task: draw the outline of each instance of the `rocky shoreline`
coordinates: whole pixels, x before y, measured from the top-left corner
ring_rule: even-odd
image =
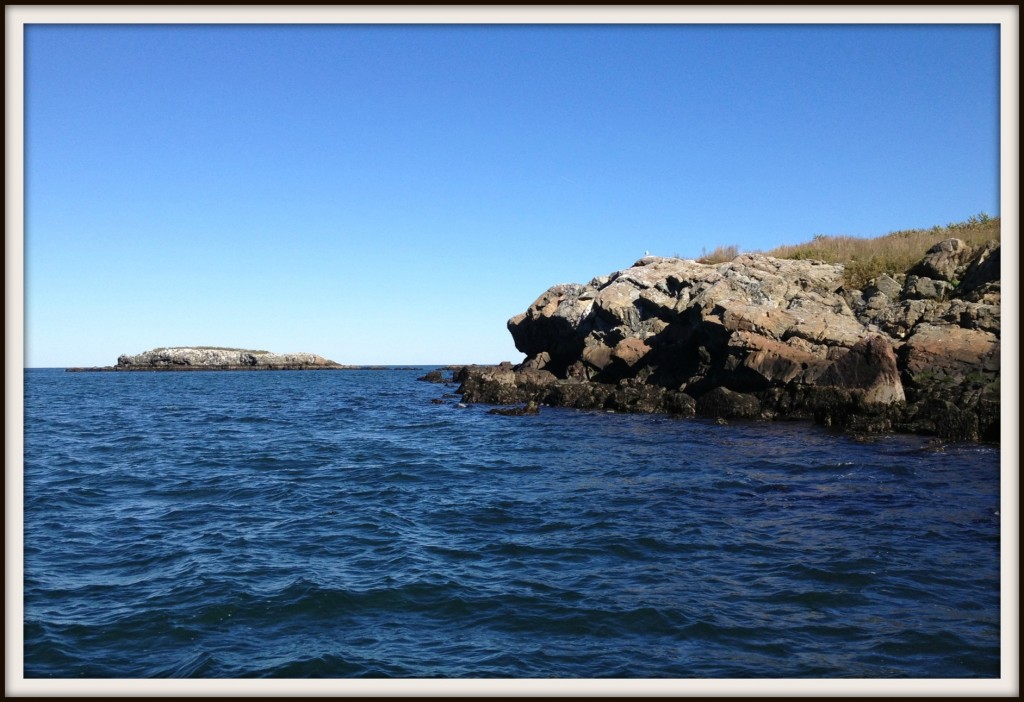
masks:
[[[521,365],[461,366],[452,373],[464,402],[498,404],[537,403],[542,405],[734,419],[803,419],[854,432],[905,432],[929,434],[948,440],[999,441],[1000,429],[1000,245],[994,240],[973,248],[958,239],[945,239],[902,275],[877,277],[861,290],[844,286],[844,267],[811,260],[778,259],[759,254],[739,256],[729,263],[710,265],[677,258],[645,257],[629,268],[579,284],[554,285],[507,325],[518,349],[527,356]]]

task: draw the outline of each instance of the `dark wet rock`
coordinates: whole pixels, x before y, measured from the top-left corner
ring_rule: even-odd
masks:
[[[604,408],[621,412],[652,413],[664,411],[664,401],[665,389],[657,386],[640,383],[625,383],[614,387],[605,400]]]
[[[749,394],[735,392],[724,387],[717,387],[696,399],[696,411],[697,415],[712,417],[749,419],[759,417],[761,413],[761,404],[757,397]]]
[[[510,408],[494,408],[488,411],[489,414],[509,416],[515,416],[534,415],[539,414],[539,407],[536,402],[530,401],[525,406]]]
[[[439,370],[431,370],[416,380],[427,382],[436,383],[443,383],[448,381],[449,379],[444,377],[443,373]]]
[[[663,397],[662,406],[662,410],[670,414],[683,417],[693,417],[696,413],[696,400],[685,392],[666,390]]]

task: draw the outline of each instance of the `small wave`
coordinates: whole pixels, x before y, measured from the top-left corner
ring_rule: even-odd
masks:
[[[207,652],[200,652],[191,656],[179,664],[156,672],[155,677],[186,678],[206,677],[217,670],[221,664],[215,656]]]
[[[878,580],[877,572],[848,567],[840,562],[836,562],[830,569],[825,569],[807,565],[792,565],[785,569],[796,582],[802,580],[830,584],[860,586],[871,584]]]
[[[309,679],[354,677],[367,676],[370,672],[364,665],[350,661],[339,655],[331,654],[323,654],[316,656],[307,656],[298,660],[286,662],[266,669],[254,671],[250,676],[270,678],[300,678]]]
[[[429,545],[424,548],[427,552],[435,554],[446,559],[475,561],[481,559],[481,555],[477,550],[462,549],[439,546]]]
[[[712,489],[721,491],[738,490],[748,490],[751,486],[749,482],[740,480],[730,479],[725,479],[723,480],[717,480],[711,483]]]
[[[774,493],[788,493],[793,492],[793,487],[786,484],[780,484],[770,483],[768,484],[761,484],[754,488],[754,491],[759,494]]]
[[[831,608],[840,609],[868,604],[872,600],[861,594],[840,588],[829,590],[780,590],[757,598],[757,602],[762,602],[767,605],[777,605],[793,604],[813,609],[826,609]]]
[[[270,417],[262,416],[241,416],[236,418],[235,421],[244,424],[270,424],[274,422]]]

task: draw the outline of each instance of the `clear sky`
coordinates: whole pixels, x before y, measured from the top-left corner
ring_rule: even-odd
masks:
[[[342,363],[421,364],[521,361],[504,324],[554,283],[581,282],[628,266],[646,253],[694,258],[723,244],[753,251],[806,240],[819,233],[876,236],[898,229],[926,227],[999,212],[999,31],[997,25],[330,26],[32,25],[25,31],[25,362],[30,368],[113,364],[119,354],[172,345],[216,345],[318,353]]]

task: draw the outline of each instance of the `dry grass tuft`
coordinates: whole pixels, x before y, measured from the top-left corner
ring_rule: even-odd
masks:
[[[989,240],[1000,240],[1000,218],[981,213],[962,222],[924,229],[903,230],[872,238],[816,234],[811,241],[801,244],[779,247],[766,252],[769,256],[786,259],[809,259],[845,265],[844,285],[859,290],[871,280],[883,274],[895,275],[903,273],[920,260],[932,245],[949,238],[959,238],[972,247],[978,246]],[[698,259],[699,262],[712,264],[730,261],[738,255],[738,246],[719,247]]]
[[[739,255],[739,249],[737,245],[730,245],[726,246],[720,246],[714,249],[710,254],[702,250],[702,256],[696,261],[703,264],[716,264],[731,261]]]

